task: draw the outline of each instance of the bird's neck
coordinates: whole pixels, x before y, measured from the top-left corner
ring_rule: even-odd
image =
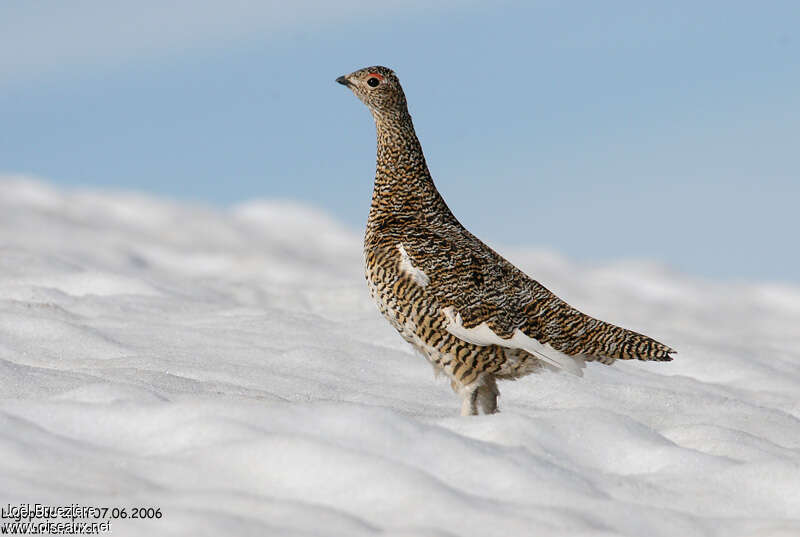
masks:
[[[389,115],[375,115],[377,140],[376,184],[384,184],[430,182],[431,178],[425,160],[421,145],[416,135],[411,117],[406,110]]]
[[[421,213],[435,212],[443,208],[449,213],[431,178],[420,143],[416,135],[410,115],[406,110],[388,115],[374,115],[377,129],[377,156],[375,182],[368,226],[368,234],[372,227],[380,226],[382,220],[388,219],[419,217]]]

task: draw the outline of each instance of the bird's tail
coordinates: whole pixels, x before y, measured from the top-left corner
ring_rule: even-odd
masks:
[[[672,348],[644,335],[589,316],[553,296],[552,304],[544,312],[531,317],[532,322],[528,329],[527,333],[543,344],[548,344],[557,350],[571,356],[579,355],[587,361],[596,361],[609,364],[618,359],[624,360],[635,359],[647,361],[671,361],[675,352]]]
[[[676,351],[668,346],[640,333],[630,330],[602,321],[587,316],[587,325],[592,327],[585,331],[582,338],[581,353],[589,361],[598,361],[602,363],[610,363],[617,359],[625,360],[632,359],[647,361],[671,361]]]

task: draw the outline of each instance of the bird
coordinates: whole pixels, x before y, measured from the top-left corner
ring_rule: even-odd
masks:
[[[675,350],[649,337],[579,312],[501,256],[467,230],[453,214],[434,184],[410,115],[404,91],[394,71],[384,66],[372,66],[338,77],[335,81],[349,88],[369,109],[376,125],[377,155],[373,192],[364,241],[364,268],[369,291],[380,311],[398,333],[432,364],[436,372],[446,374],[455,393],[461,397],[461,415],[493,414],[499,410],[497,380],[511,380],[546,370],[561,370],[580,376],[588,361],[609,365],[618,360],[670,361]]]

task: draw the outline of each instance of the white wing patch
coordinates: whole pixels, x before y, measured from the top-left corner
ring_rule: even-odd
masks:
[[[517,348],[522,349],[554,367],[567,371],[578,376],[582,376],[582,369],[586,366],[583,358],[579,356],[571,356],[561,352],[526,335],[517,328],[511,338],[505,339],[500,337],[489,328],[486,322],[472,328],[468,329],[463,326],[463,321],[460,315],[454,311],[453,307],[449,307],[442,310],[448,322],[446,329],[449,333],[462,340],[479,346],[496,345],[509,348]]]
[[[398,242],[396,246],[400,254],[400,259],[399,268],[401,272],[410,276],[414,282],[424,288],[430,283],[429,277],[420,269],[414,266],[408,254],[402,244]]]

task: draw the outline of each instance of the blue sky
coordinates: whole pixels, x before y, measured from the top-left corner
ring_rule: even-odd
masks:
[[[374,169],[374,127],[365,107],[334,81],[337,76],[373,63],[391,66],[401,77],[433,177],[455,214],[476,234],[492,244],[542,246],[591,263],[633,257],[652,259],[688,273],[723,279],[752,279],[800,282],[800,216],[800,4],[793,2],[505,2],[495,3],[443,2],[248,2],[244,1],[32,2],[11,0],[0,7],[0,171],[30,173],[58,184],[134,190],[223,206],[256,197],[296,199],[321,206],[357,230],[365,224]]]

